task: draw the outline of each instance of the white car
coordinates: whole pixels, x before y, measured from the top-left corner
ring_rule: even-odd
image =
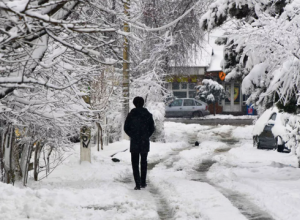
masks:
[[[206,103],[202,101],[191,98],[179,98],[181,99],[176,99],[168,104],[165,108],[165,116],[168,117],[202,117],[206,115],[210,114],[207,103]]]

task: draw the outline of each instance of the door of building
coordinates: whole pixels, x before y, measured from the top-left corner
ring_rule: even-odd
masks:
[[[235,82],[231,82],[229,83],[224,83],[223,85],[226,93],[226,97],[225,100],[222,101],[223,108],[223,112],[241,112],[242,110],[242,100],[241,87],[240,83]]]

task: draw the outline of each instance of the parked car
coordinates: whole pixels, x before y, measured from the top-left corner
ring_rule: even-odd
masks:
[[[206,103],[202,101],[191,98],[179,98],[181,99],[176,99],[167,105],[166,104],[165,111],[165,116],[168,117],[202,117],[209,114],[208,107],[207,103]]]
[[[288,131],[286,127],[286,121],[284,121],[282,117],[282,113],[280,113],[276,107],[274,107],[265,111],[261,116],[256,122],[253,131],[253,145],[259,149],[277,149],[278,152],[289,151],[287,152],[291,151],[284,145],[287,141],[288,137]]]

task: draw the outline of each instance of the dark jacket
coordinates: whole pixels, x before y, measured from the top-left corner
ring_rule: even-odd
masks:
[[[131,110],[131,111],[128,115],[125,121],[124,130],[131,140],[130,143],[130,152],[139,153],[144,153],[149,152],[149,145],[150,147],[149,139],[150,137],[153,133],[155,129],[152,114],[145,108],[135,108]]]

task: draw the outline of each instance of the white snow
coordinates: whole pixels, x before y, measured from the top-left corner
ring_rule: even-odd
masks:
[[[79,163],[79,144],[74,145],[74,151],[66,153],[67,158],[49,177],[35,183],[30,176],[28,187],[16,186],[0,183],[0,219],[34,219],[39,220],[74,219],[160,219],[160,211],[171,212],[172,219],[195,219],[238,220],[247,219],[235,205],[223,194],[221,189],[234,191],[267,212],[275,219],[295,220],[300,218],[300,212],[298,208],[300,204],[300,172],[297,168],[297,158],[292,154],[285,154],[272,151],[258,150],[252,146],[252,134],[253,126],[243,126],[239,127],[227,125],[221,126],[202,126],[198,124],[187,124],[171,122],[165,122],[166,143],[155,142],[151,144],[148,160],[149,166],[153,167],[148,173],[148,187],[139,191],[133,191],[134,186],[130,161],[129,141],[125,140],[105,146],[103,151],[97,152],[96,147],[92,147],[92,163]],[[207,175],[199,173],[198,168],[202,163],[211,160],[215,163],[208,170]],[[120,162],[113,163],[110,156],[115,153]],[[192,143],[197,140],[201,143],[196,148]],[[235,144],[223,142],[224,139],[228,141],[235,140]],[[207,182],[200,178],[207,178]]]
[[[211,114],[201,118],[197,118],[197,120],[202,119],[202,120],[211,119],[255,119],[258,117],[255,115],[241,115],[239,116],[223,114],[217,114],[215,115]]]
[[[218,28],[211,31],[211,33],[209,35],[209,45],[211,46],[213,54],[212,53],[210,64],[207,70],[208,72],[211,71],[222,71],[223,69],[222,65],[223,55],[224,45],[217,45],[215,42],[219,36],[220,38],[224,33],[225,31],[220,28]]]

